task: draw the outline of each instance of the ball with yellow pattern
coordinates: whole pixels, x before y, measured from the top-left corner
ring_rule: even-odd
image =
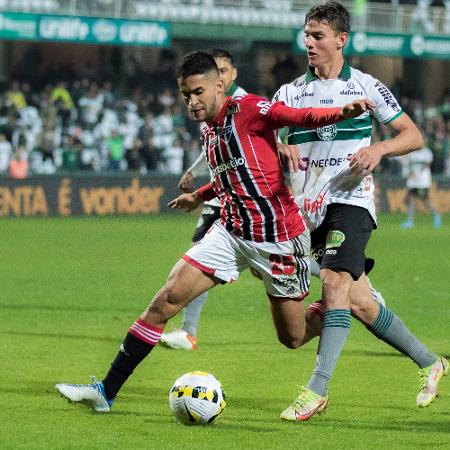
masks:
[[[189,425],[203,424],[204,425],[213,422],[222,412],[226,405],[224,392],[221,383],[211,374],[200,371],[194,371],[185,374],[176,380],[171,389],[169,395],[169,404],[175,416],[179,422]]]

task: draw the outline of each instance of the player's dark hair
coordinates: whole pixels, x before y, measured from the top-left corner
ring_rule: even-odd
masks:
[[[181,78],[185,79],[190,76],[195,75],[201,75],[211,71],[215,71],[219,76],[219,71],[216,63],[212,55],[208,53],[201,51],[194,51],[185,55],[182,60],[177,67],[176,72],[176,79]]]
[[[341,3],[330,1],[311,8],[306,15],[304,23],[305,27],[309,21],[316,21],[327,24],[331,28],[337,33],[342,32],[350,33],[350,16],[349,12]]]
[[[229,60],[232,65],[234,65],[234,61],[232,56],[227,50],[221,49],[219,49],[215,48],[217,49],[212,49],[210,52],[214,59],[215,58],[225,58]]]

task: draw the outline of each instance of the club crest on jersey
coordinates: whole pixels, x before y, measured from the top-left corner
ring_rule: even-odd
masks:
[[[232,125],[227,125],[226,127],[220,128],[218,132],[219,136],[225,136],[227,139],[232,133]]]
[[[232,115],[240,111],[240,104],[236,103],[230,103],[226,111],[226,115]]]
[[[316,132],[320,140],[325,141],[330,141],[334,139],[336,137],[337,133],[337,127],[335,124],[331,125],[319,128],[316,129]]]

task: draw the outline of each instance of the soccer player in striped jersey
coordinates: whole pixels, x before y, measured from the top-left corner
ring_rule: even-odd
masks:
[[[420,132],[386,87],[371,76],[349,66],[344,60],[343,49],[348,40],[350,19],[348,11],[338,2],[329,2],[314,7],[306,14],[304,32],[309,65],[306,74],[279,89],[274,98],[290,106],[300,108],[327,105],[340,106],[351,100],[367,97],[376,105],[373,114],[377,120],[392,127],[396,137],[371,145],[372,116],[367,112],[358,117],[313,130],[302,127],[291,127],[288,134],[288,144],[299,144],[302,166],[292,177],[293,192],[310,228],[312,252],[321,267],[320,273],[325,310],[316,366],[307,386],[303,388],[298,399],[281,414],[281,418],[288,420],[306,420],[325,409],[328,402],[328,384],[349,332],[351,311],[374,335],[411,358],[419,367],[420,386],[416,401],[418,406],[427,406],[436,398],[439,379],[448,372],[448,361],[432,352],[412,334],[400,319],[386,307],[373,301],[364,269],[365,258],[364,251],[372,231],[376,226],[372,172],[383,157],[404,155],[424,145]],[[290,148],[285,148],[287,155],[296,158],[290,154]],[[299,162],[291,159],[291,167]]]
[[[193,350],[197,348],[197,330],[200,316],[209,293],[205,292],[188,304],[183,310],[183,317],[181,328],[171,332],[163,333],[161,337],[160,343],[175,349]],[[214,49],[210,52],[213,57],[218,67],[219,72],[224,84],[224,89],[227,96],[236,97],[244,96],[248,93],[236,84],[236,80],[238,73],[237,68],[235,67],[232,55],[227,51],[223,49]],[[216,220],[220,218],[220,204],[218,198],[214,198],[204,202],[203,206],[192,240],[193,245],[199,242],[205,235]],[[182,176],[179,185],[182,192],[192,192],[194,189],[193,179],[200,176],[211,176],[205,153],[203,151],[192,165]]]
[[[213,57],[205,52],[194,52],[185,56],[177,70],[177,79],[181,94],[193,120],[205,123],[202,129],[203,147],[215,180],[192,193],[186,193],[168,203],[170,207],[192,209],[198,207],[202,201],[218,196],[221,203],[221,220],[216,222],[199,244],[190,248],[174,266],[165,285],[158,291],[147,308],[131,326],[105,378],[100,382],[95,380],[90,384],[57,384],[56,389],[70,401],[88,404],[94,411],[109,412],[116,395],[137,366],[157,345],[168,320],[180,311],[188,303],[216,285],[236,280],[242,271],[251,266],[261,274],[270,301],[274,324],[280,341],[289,346],[297,346],[305,334],[305,309],[302,301],[309,288],[309,234],[299,208],[285,183],[278,154],[274,130],[284,126],[300,125],[313,128],[357,116],[372,108],[372,103],[365,100],[355,101],[341,108],[303,109],[290,108],[279,102],[275,104],[253,94],[235,99],[225,96],[224,85]]]

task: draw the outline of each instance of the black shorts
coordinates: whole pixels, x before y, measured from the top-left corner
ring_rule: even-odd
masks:
[[[200,216],[198,220],[196,228],[194,234],[192,238],[192,242],[197,242],[201,240],[216,220],[220,218],[220,207],[213,206],[209,205],[204,205]]]
[[[428,199],[429,194],[429,189],[427,188],[412,188],[408,190],[408,195],[424,200]]]
[[[351,274],[352,278],[356,281],[361,276],[365,269],[365,262],[366,260],[364,252],[372,231],[375,226],[372,218],[367,210],[361,207],[343,204],[332,204],[328,206],[325,218],[321,225],[311,233],[311,247],[312,255],[319,264],[321,269],[326,268],[338,271],[345,271]]]

